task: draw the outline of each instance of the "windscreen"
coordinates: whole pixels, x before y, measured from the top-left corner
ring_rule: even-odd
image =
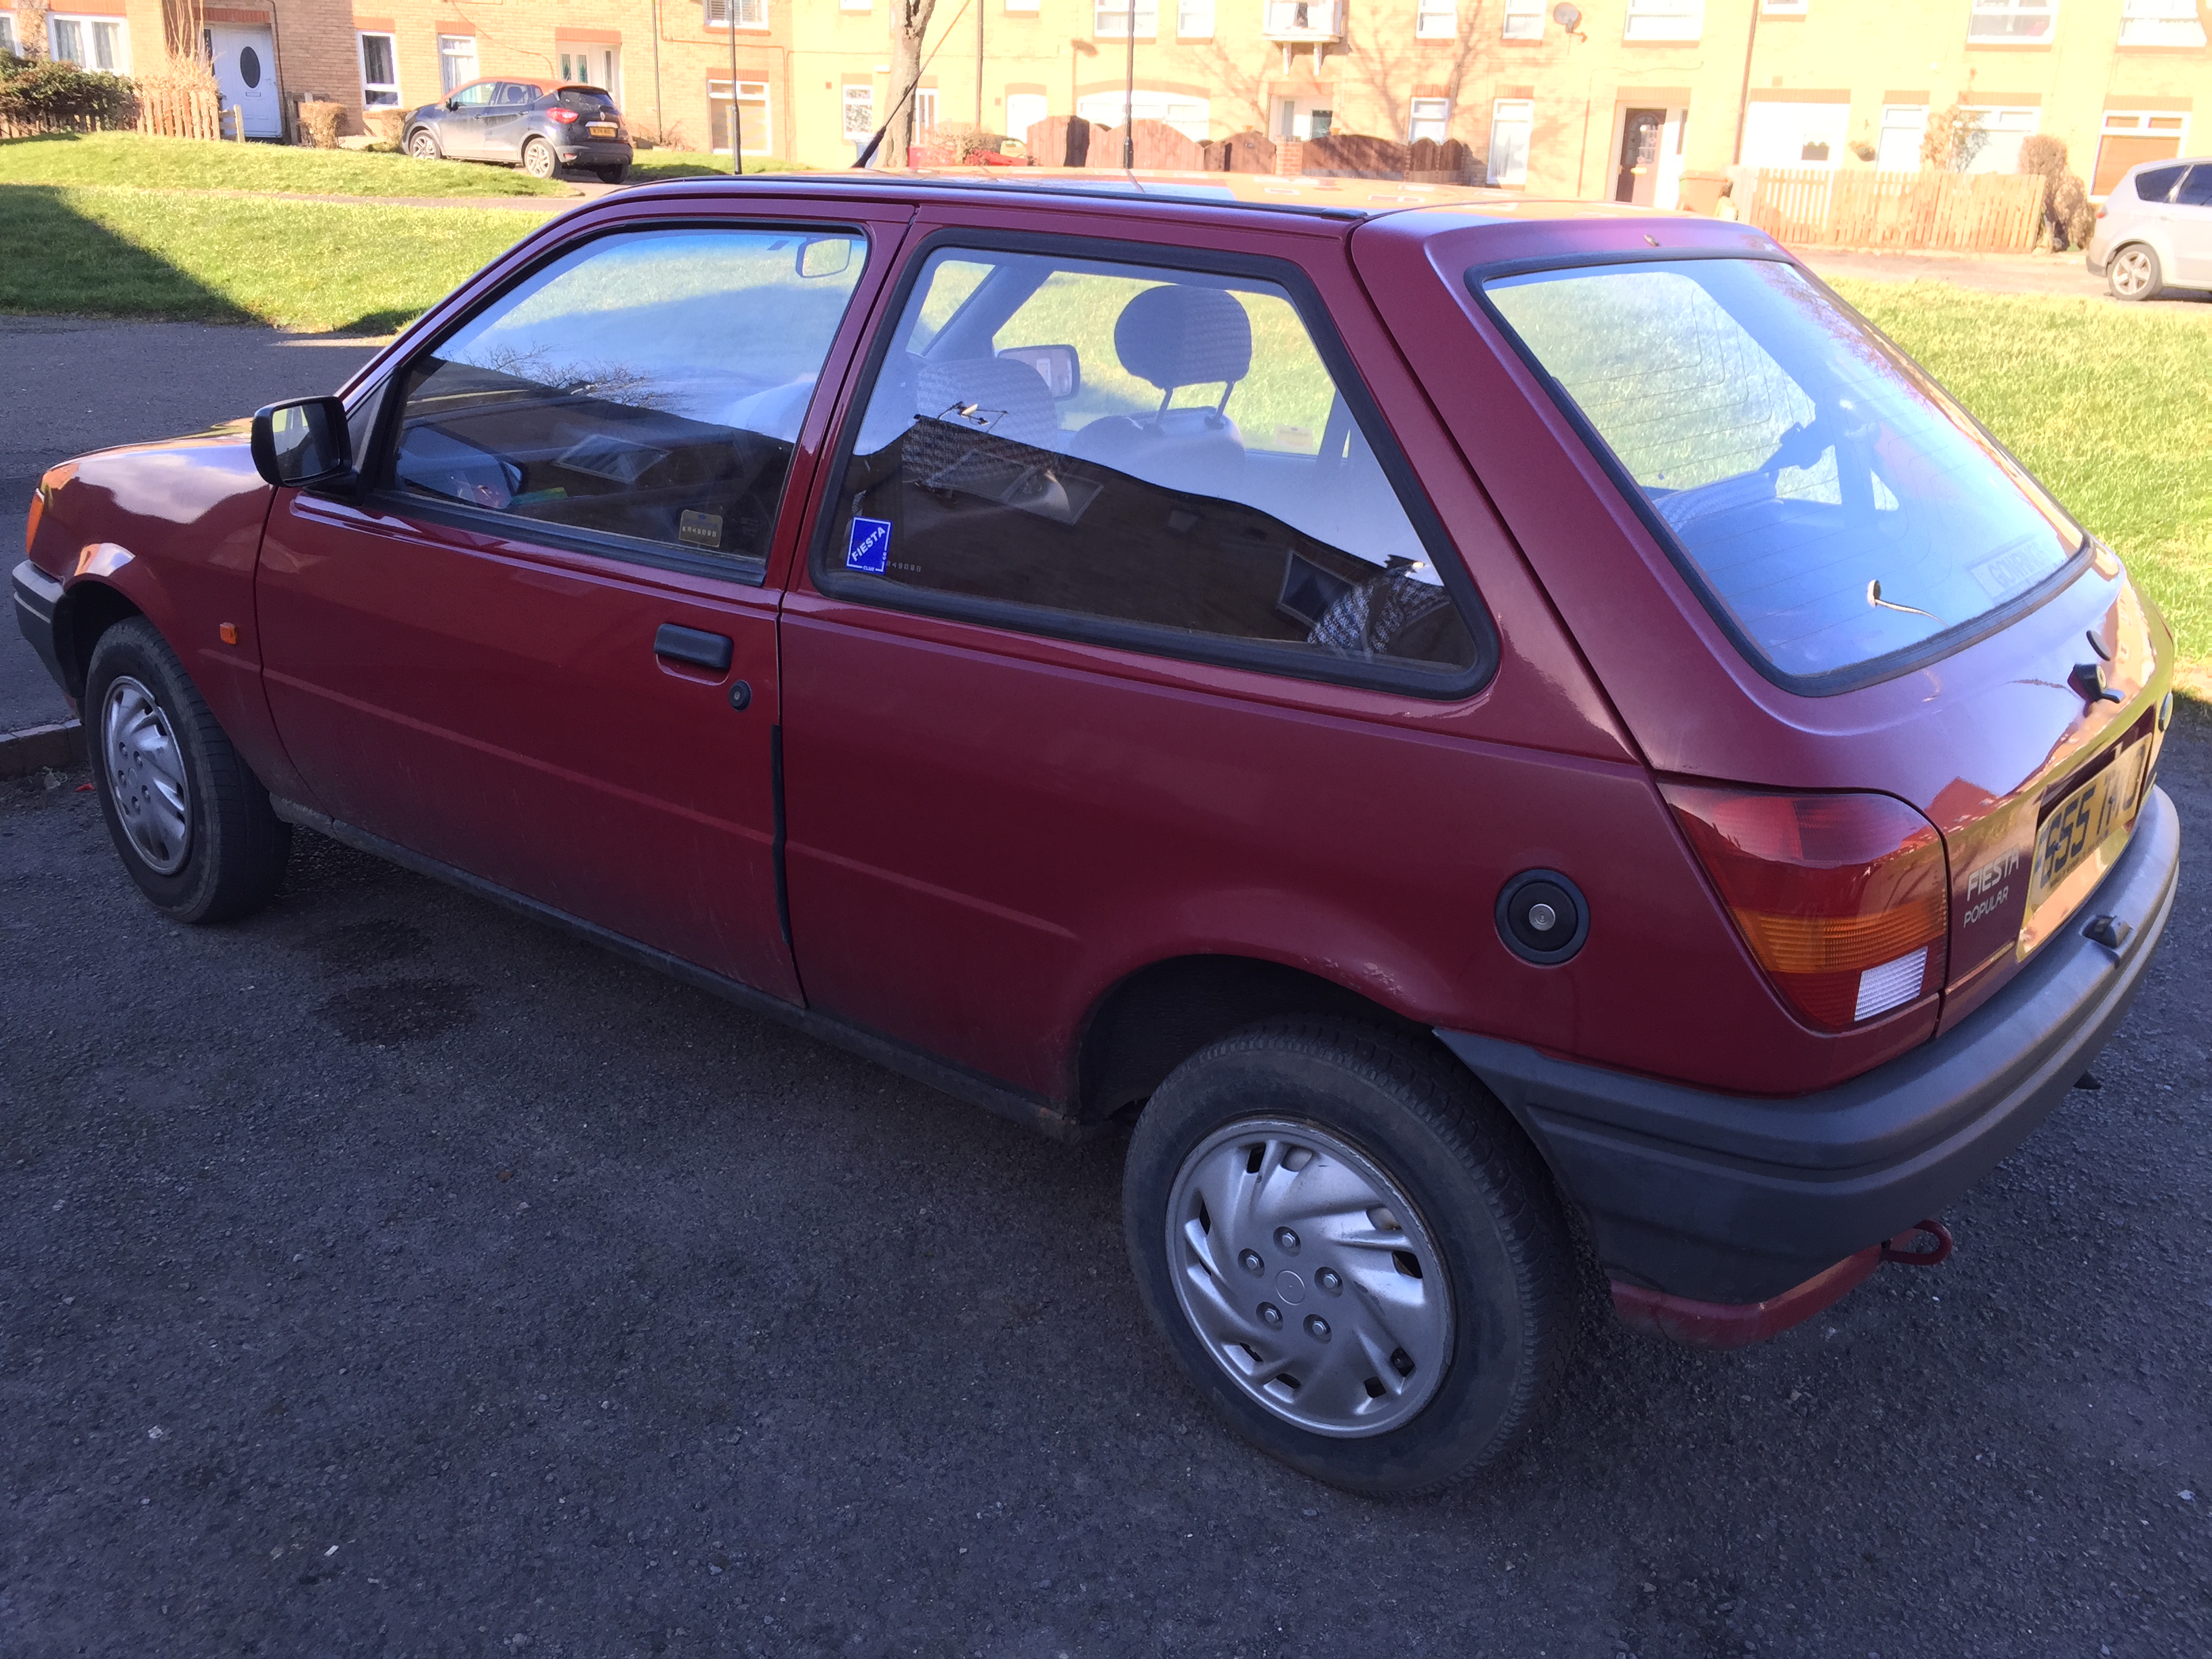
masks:
[[[561,88],[555,96],[559,105],[588,116],[612,118],[616,113],[616,107],[610,94],[595,88],[571,86]]]
[[[1924,374],[1785,263],[1729,258],[1652,261],[1548,271],[1487,281],[1482,290],[1529,356],[1559,383],[1668,529],[1716,609],[1780,675],[1796,679],[1842,675],[1962,628],[2025,593],[2067,565],[2084,544],[2082,531]]]

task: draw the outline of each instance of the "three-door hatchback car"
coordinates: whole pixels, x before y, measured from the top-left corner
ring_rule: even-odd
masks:
[[[1194,1386],[1255,1443],[1318,1478],[1376,1494],[1426,1489],[1481,1464],[1526,1422],[1564,1357],[1581,1261],[1599,1263],[1620,1314],[1643,1329],[1722,1346],[1766,1337],[1843,1296],[1887,1257],[1939,1258],[1942,1208],[2022,1140],[2081,1076],[2130,1005],[2170,911],[2178,819],[2154,781],[2170,708],[2172,635],[2114,557],[1924,373],[1752,227],[1607,207],[1360,182],[981,173],[655,185],[541,228],[423,318],[335,397],[270,407],[237,429],[88,455],[46,475],[14,586],[23,627],[85,717],[114,845],[146,896],[181,921],[242,916],[276,891],[298,824],[494,897],[1064,1139],[1127,1125],[1126,1236],[1141,1297]]]
[[[2112,295],[2125,301],[2150,300],[2172,289],[2212,289],[2212,156],[2144,163],[2130,169],[2097,210],[2095,228],[2084,257],[2089,272],[2105,276]]]
[[[507,76],[467,82],[440,102],[419,107],[407,117],[402,137],[405,154],[419,160],[474,160],[515,165],[538,179],[551,179],[563,166],[589,169],[606,183],[621,183],[635,157],[630,136],[611,94],[597,86]]]

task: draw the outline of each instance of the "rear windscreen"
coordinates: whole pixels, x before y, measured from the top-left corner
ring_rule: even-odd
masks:
[[[613,116],[615,106],[610,95],[599,90],[586,88],[565,88],[556,94],[557,103],[586,116]]]
[[[2085,543],[2082,530],[1928,377],[1790,265],[1768,259],[1654,260],[1490,279],[1480,290],[1534,363],[1549,374],[1642,494],[1720,617],[1784,678],[1859,678],[1851,672],[1966,627],[2038,586],[2069,564]]]

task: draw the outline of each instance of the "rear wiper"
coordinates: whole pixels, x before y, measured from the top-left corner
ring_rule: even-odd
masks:
[[[1869,581],[1867,591],[1867,599],[1870,607],[1884,608],[1907,613],[1921,615],[1942,624],[1942,619],[1932,612],[1925,610],[1887,600],[1882,598],[1881,580],[1877,579]]]

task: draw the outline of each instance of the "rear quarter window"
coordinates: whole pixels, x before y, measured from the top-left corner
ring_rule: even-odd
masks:
[[[2171,166],[2146,170],[2135,175],[2132,190],[2139,200],[2153,203],[2164,203],[2169,198],[2176,184],[2187,169],[2180,166]]]
[[[1710,258],[1571,267],[1479,281],[1478,290],[1612,462],[1709,606],[1769,675],[1809,692],[1844,688],[1936,654],[2064,570],[2085,547],[2081,529],[1924,374],[1787,263]]]

